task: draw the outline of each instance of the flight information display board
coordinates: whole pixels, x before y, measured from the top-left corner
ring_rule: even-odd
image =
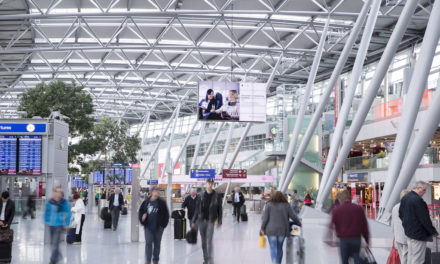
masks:
[[[0,135],[0,175],[5,175],[16,174],[17,158],[17,138],[16,136],[8,135]]]
[[[29,175],[36,175],[41,174],[41,167],[42,145],[42,136],[37,136],[32,135],[30,136],[19,136],[18,139],[19,145],[18,174]]]

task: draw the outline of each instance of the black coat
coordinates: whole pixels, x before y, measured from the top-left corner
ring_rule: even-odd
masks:
[[[166,202],[159,198],[158,201],[159,212],[158,210],[159,221],[158,222],[160,227],[164,228],[163,229],[167,227],[169,220],[169,213]],[[149,199],[146,199],[141,205],[139,209],[139,212],[138,216],[140,223],[146,227],[148,222],[148,215],[146,221],[142,222],[142,217],[148,210]]]
[[[191,195],[188,195],[185,199],[183,203],[182,204],[182,209],[187,208],[188,210],[188,219],[192,219],[194,215],[196,208],[197,202],[200,198],[199,195],[195,195],[197,196],[194,198],[191,197]]]
[[[423,199],[415,192],[411,191],[406,195],[402,199],[400,204],[399,213],[399,217],[402,221],[403,229],[404,227],[405,235],[410,238],[421,241],[428,241],[434,236],[438,234],[436,230],[433,226],[429,215],[429,211],[427,205]]]
[[[243,192],[239,192],[239,201],[237,204],[235,201],[235,191],[233,191],[232,194],[232,204],[235,206],[241,206],[245,203],[245,199],[243,194],[241,193]]]
[[[13,220],[15,213],[15,205],[13,201],[9,199],[8,200],[6,203],[5,214],[5,218],[4,223],[8,225],[8,229],[9,228]],[[3,208],[3,201],[0,201],[0,215]]]
[[[109,210],[111,211],[114,207],[114,205],[115,193],[114,193],[112,194],[111,194],[108,200],[109,202]],[[121,211],[122,209],[122,207],[124,203],[123,197],[122,193],[118,193],[120,194],[117,196],[119,196],[118,200],[119,202],[119,206],[118,206]]]
[[[222,225],[222,202],[219,195],[213,190],[213,195],[211,201],[209,205],[209,221],[213,223],[217,220],[218,220],[218,224]],[[206,197],[207,193],[206,191],[201,194],[199,201],[198,199],[198,202],[197,200],[195,213],[192,219],[193,222],[204,219],[204,215],[203,208],[206,202]]]

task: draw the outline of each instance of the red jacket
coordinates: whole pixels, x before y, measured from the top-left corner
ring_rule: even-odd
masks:
[[[337,236],[341,239],[359,238],[359,237],[363,236],[368,244],[369,240],[369,234],[368,223],[363,209],[360,205],[353,204],[350,202],[345,202],[339,206],[335,207],[332,211],[332,215],[331,219],[330,228],[335,228]]]

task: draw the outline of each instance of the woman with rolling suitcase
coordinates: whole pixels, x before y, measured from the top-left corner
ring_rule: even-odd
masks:
[[[281,264],[283,256],[283,245],[286,238],[290,232],[289,230],[290,226],[289,219],[290,219],[297,223],[300,223],[300,219],[295,215],[286,198],[283,193],[278,191],[274,193],[274,194],[266,205],[263,212],[261,229],[260,233],[267,236],[270,247],[271,260],[273,264]]]

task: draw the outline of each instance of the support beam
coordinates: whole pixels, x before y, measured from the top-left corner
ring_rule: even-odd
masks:
[[[166,156],[163,167],[162,174],[162,180],[166,172],[168,177],[167,180],[167,190],[166,194],[167,198],[167,204],[168,208],[170,211],[170,215],[173,210],[172,205],[172,177],[174,169],[172,166],[173,162],[170,153],[171,147],[172,147],[175,134],[175,130],[177,122],[179,115],[181,104],[178,104],[174,118],[167,149]]]
[[[195,150],[193,158],[190,169],[195,169],[198,155],[201,143],[202,138],[204,133],[205,125],[206,127],[206,122],[201,122],[201,127],[199,133],[198,139],[195,148]]]
[[[297,143],[298,137],[300,132],[304,117],[305,113],[316,76],[324,47],[327,35],[329,23],[330,23],[330,17],[328,17],[327,21],[323,30],[317,50],[311,68],[303,97],[302,103],[298,112],[293,132],[291,137],[283,167],[282,174],[279,184],[278,189],[284,189],[285,182],[289,168],[290,168],[293,157]]]
[[[218,125],[217,129],[214,136],[211,141],[199,167],[199,168],[203,169],[203,167],[205,164],[215,143],[216,142],[219,135],[225,123],[223,122],[219,122]]]
[[[224,169],[223,168],[225,164],[229,148],[231,140],[232,140],[234,125],[235,127],[235,123],[231,123],[227,138],[226,140],[224,149],[221,164],[220,169]],[[225,204],[226,196],[227,192],[225,192],[225,194],[223,198],[223,205]],[[230,185],[230,181],[229,179],[228,185]]]
[[[398,45],[402,39],[408,25],[411,20],[410,19],[417,6],[418,0],[408,0],[405,5],[383,54],[378,64],[369,86],[347,134],[344,138],[345,141],[338,156],[332,172],[329,177],[327,186],[329,188],[318,190],[321,192],[319,204],[323,204],[323,202],[329,195],[331,191],[331,188],[340,172],[351,149],[370,109],[379,88],[390,64],[393,59],[398,47]]]
[[[173,119],[177,112],[177,108],[176,108],[169,120],[167,125],[159,139],[157,143],[155,148],[151,154],[151,155],[141,175],[140,179],[144,179],[144,177],[149,167],[149,166],[153,160],[155,155],[157,152],[164,137],[167,131],[173,120]]]
[[[392,209],[384,211],[386,206],[390,201],[393,206],[395,201],[391,198],[388,202],[390,195],[396,187],[396,181],[401,170],[404,159],[418,113],[423,95],[425,89],[438,42],[440,37],[440,16],[434,14],[440,14],[440,1],[436,1],[433,7],[431,16],[428,22],[425,35],[420,50],[420,54],[415,66],[410,83],[407,95],[406,94],[397,134],[393,152],[391,156],[390,164],[384,187],[380,204],[378,219],[388,221]],[[413,162],[411,159],[406,161]],[[414,161],[421,161],[418,159]]]
[[[371,0],[367,0],[364,4],[361,11],[359,16],[356,21],[352,31],[347,41],[337,62],[333,72],[331,76],[327,87],[324,91],[320,99],[318,106],[306,131],[294,159],[291,168],[294,174],[296,169],[299,165],[302,158],[306,150],[315,130],[328,103],[330,96],[337,81],[347,60],[354,45],[358,35],[366,19],[370,6]]]
[[[342,142],[342,139],[354,97],[356,88],[359,82],[363,69],[363,63],[364,63],[374,28],[380,8],[381,0],[373,0],[371,7],[370,12],[362,37],[353,69],[350,75],[349,83],[344,97],[342,106],[338,115],[338,121],[331,140],[330,148],[325,167],[320,187],[325,189],[328,184],[334,185],[330,183],[327,180],[333,168],[333,163],[336,159],[339,147]],[[318,204],[317,208],[321,208],[323,206]],[[318,194],[317,202],[321,196]]]
[[[252,125],[252,123],[250,122],[248,123],[247,123],[246,127],[239,141],[238,145],[237,145],[230,162],[229,161],[228,169],[231,169],[237,157],[243,143]],[[226,195],[229,191],[231,181],[229,180],[226,187],[225,194],[223,200],[223,205],[225,204],[226,200]]]

